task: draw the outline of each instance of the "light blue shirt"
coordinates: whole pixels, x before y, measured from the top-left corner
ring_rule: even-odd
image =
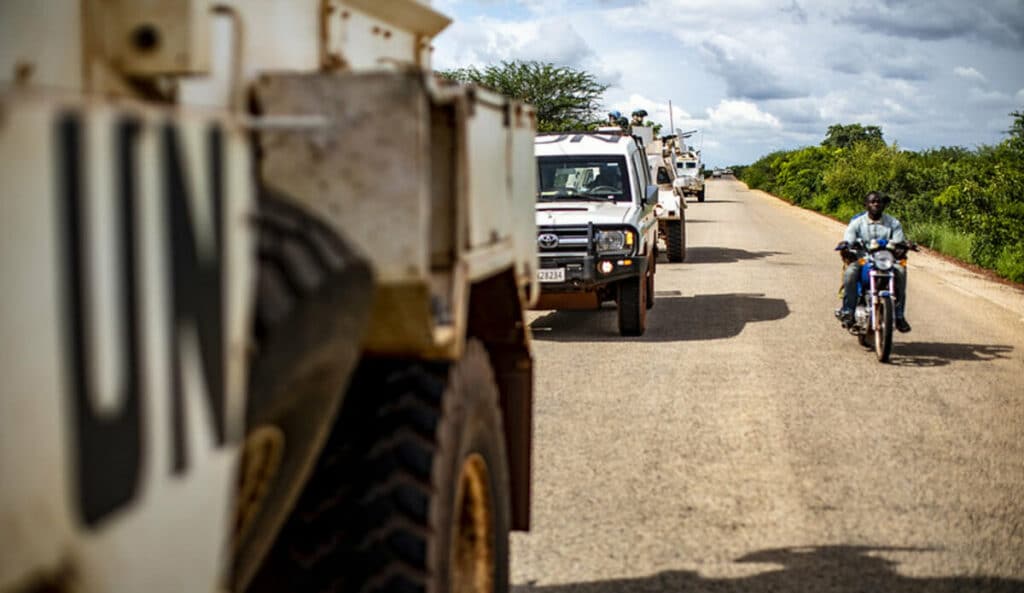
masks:
[[[905,241],[904,233],[900,222],[893,217],[883,213],[880,220],[874,222],[865,212],[854,217],[850,222],[843,239],[851,244],[858,239],[868,244],[872,239],[886,239],[892,242],[900,243]]]

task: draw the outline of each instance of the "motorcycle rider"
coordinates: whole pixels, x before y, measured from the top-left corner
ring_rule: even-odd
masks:
[[[838,245],[847,264],[844,270],[843,281],[844,292],[842,308],[836,313],[845,327],[852,325],[858,294],[857,286],[862,268],[857,254],[852,251],[855,242],[860,239],[866,246],[871,240],[886,239],[891,243],[904,243],[906,239],[901,224],[896,218],[884,213],[885,208],[889,205],[891,198],[879,191],[871,191],[865,197],[864,202],[866,211],[852,218],[844,235],[844,240]],[[895,312],[895,328],[903,334],[912,330],[905,316],[907,272],[905,265],[898,263],[893,266],[897,301]]]

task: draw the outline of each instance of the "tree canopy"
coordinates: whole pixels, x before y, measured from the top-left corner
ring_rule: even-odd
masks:
[[[531,104],[536,109],[538,132],[544,132],[590,129],[603,120],[599,110],[601,96],[609,86],[599,83],[591,74],[568,67],[558,67],[553,64],[534,61],[505,61],[500,64],[487,66],[482,69],[471,67],[438,72],[441,76],[464,83],[473,83]]]
[[[1014,119],[1011,127],[1007,132],[1011,137],[1020,140],[1024,140],[1024,109],[1012,111],[1009,115]]]
[[[895,198],[889,212],[901,220],[908,238],[968,262],[994,270],[1008,279],[1024,283],[1024,109],[1009,114],[1012,119],[1007,139],[994,146],[980,146],[972,150],[956,146],[939,147],[916,152],[885,144],[877,127],[856,124],[831,126],[823,145],[772,153],[739,171],[740,178],[751,187],[768,191],[804,207],[820,211],[844,221],[863,209],[863,197],[870,190],[880,190]]]
[[[877,126],[864,126],[858,123],[853,124],[836,124],[829,126],[821,146],[833,148],[849,148],[858,143],[865,142],[877,146],[885,145],[881,128]]]

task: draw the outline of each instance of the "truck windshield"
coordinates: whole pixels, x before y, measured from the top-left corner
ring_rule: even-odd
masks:
[[[680,161],[676,163],[677,169],[677,173],[684,176],[695,176],[697,172],[697,163],[693,161]]]
[[[538,201],[574,200],[631,201],[628,175],[625,158],[621,156],[547,156],[538,158]]]

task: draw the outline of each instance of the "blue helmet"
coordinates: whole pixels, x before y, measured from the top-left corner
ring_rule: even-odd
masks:
[[[617,119],[623,116],[621,114],[618,110],[614,110],[609,112],[609,116],[615,117]]]

